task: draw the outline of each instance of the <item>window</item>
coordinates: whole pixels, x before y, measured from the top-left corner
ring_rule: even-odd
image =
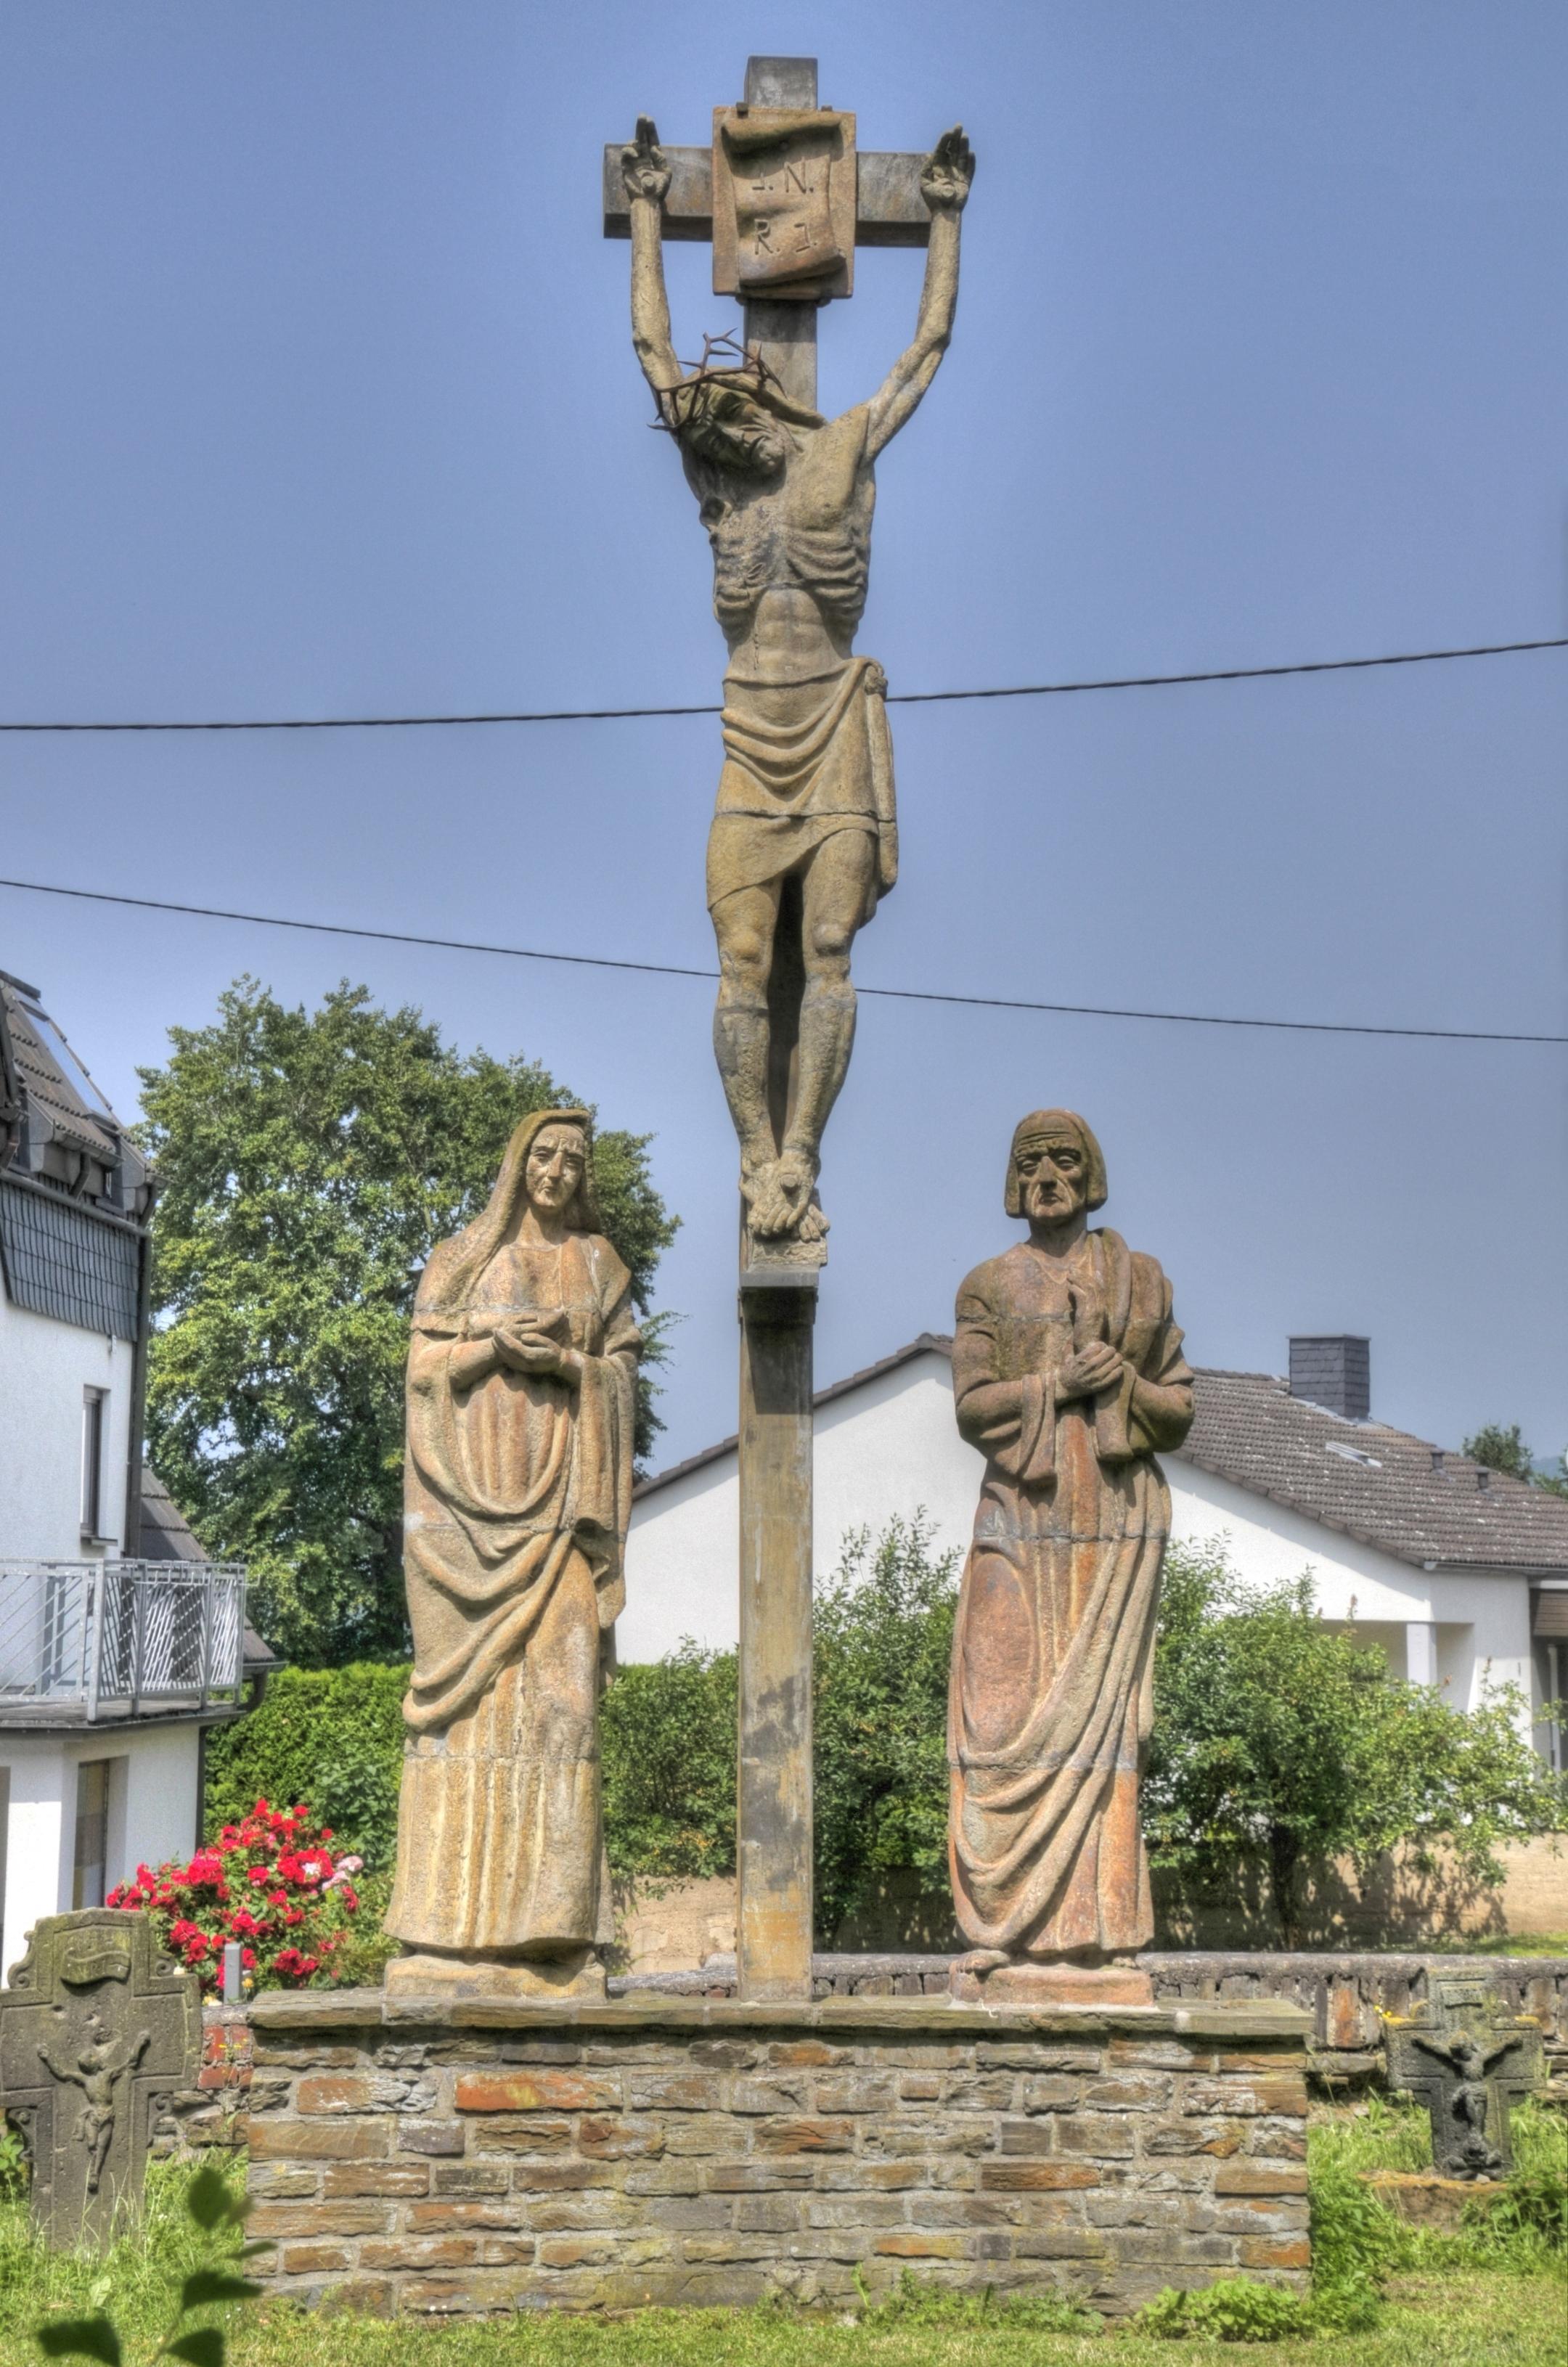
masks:
[[[77,1772],[77,1794],[72,1902],[73,1909],[103,1907],[107,1886],[110,1779],[110,1761],[80,1761]]]
[[[84,1541],[97,1541],[102,1535],[103,1487],[108,1392],[89,1387],[84,1393],[82,1459],[81,1532]]]

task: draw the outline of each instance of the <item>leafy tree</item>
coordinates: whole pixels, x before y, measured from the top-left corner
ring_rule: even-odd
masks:
[[[944,1897],[947,1886],[947,1699],[957,1592],[956,1552],[932,1556],[930,1524],[919,1512],[911,1523],[892,1519],[874,1545],[865,1529],[846,1538],[839,1569],[818,1592],[813,1608],[816,1923],[824,1945],[882,1876],[907,1868],[924,1892]]]
[[[158,1169],[148,1424],[153,1462],[210,1551],[248,1563],[261,1625],[290,1659],[311,1665],[407,1649],[401,1574],[403,1381],[414,1288],[430,1248],[473,1216],[492,1187],[509,1133],[523,1115],[573,1099],[538,1062],[458,1052],[415,1009],[380,1010],[364,989],[343,982],[314,1013],[287,1008],[253,978],[225,991],[213,1025],[172,1031],[168,1065],[142,1070],[144,1121],[138,1135]],[[611,1131],[597,1138],[595,1170],[607,1231],[631,1271],[638,1309],[647,1312],[656,1260],[676,1228],[649,1177],[646,1138]],[[639,1451],[658,1426],[645,1388],[639,1408]]]
[[[1537,1468],[1532,1449],[1523,1441],[1520,1425],[1517,1423],[1506,1427],[1489,1423],[1463,1441],[1462,1453],[1482,1466],[1506,1474],[1545,1491],[1568,1496],[1568,1449],[1559,1459],[1559,1470],[1552,1474]]]
[[[1142,1818],[1153,1861],[1218,1887],[1233,1877],[1238,1861],[1260,1862],[1267,1869],[1277,1915],[1288,1943],[1299,1938],[1299,1876],[1306,1861],[1349,1855],[1364,1866],[1400,1841],[1427,1855],[1439,1844],[1475,1880],[1500,1879],[1499,1842],[1562,1828],[1568,1796],[1519,1731],[1517,1690],[1499,1687],[1476,1712],[1456,1711],[1437,1692],[1391,1676],[1381,1652],[1324,1625],[1316,1613],[1311,1575],[1252,1590],[1230,1568],[1221,1551],[1175,1550],[1168,1556],[1155,1665],[1156,1717]]]

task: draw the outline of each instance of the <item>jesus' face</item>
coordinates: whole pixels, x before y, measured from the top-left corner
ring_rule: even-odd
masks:
[[[580,1187],[585,1171],[585,1147],[581,1129],[569,1124],[543,1127],[529,1149],[525,1172],[526,1190],[533,1206],[557,1216],[571,1205]]]
[[[695,410],[683,433],[683,441],[718,466],[744,474],[767,477],[778,474],[785,466],[790,447],[784,428],[762,407],[733,388],[722,387],[713,390]]]
[[[1065,1131],[1031,1138],[1019,1147],[1015,1158],[1021,1186],[1022,1212],[1032,1225],[1057,1226],[1068,1222],[1086,1206],[1088,1188],[1088,1162],[1076,1136]]]

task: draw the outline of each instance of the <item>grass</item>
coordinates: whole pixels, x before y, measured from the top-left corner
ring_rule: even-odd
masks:
[[[1448,1935],[1422,1942],[1423,1952],[1498,1956],[1568,1956],[1568,1933],[1536,1935]]]
[[[1209,2362],[1237,2357],[1237,2349],[1193,2327],[1176,2350],[1149,2325],[1102,2328],[1060,2303],[965,2300],[914,2285],[855,2318],[811,2317],[782,2306],[737,2311],[650,2311],[613,2322],[531,2314],[503,2322],[433,2326],[349,2317],[316,2319],[279,2303],[207,2316],[230,2327],[229,2367],[1172,2367],[1173,2357]],[[1533,2229],[1473,2227],[1450,2236],[1405,2227],[1368,2193],[1358,2172],[1429,2167],[1426,2115],[1377,2101],[1361,2110],[1335,2109],[1316,2118],[1309,2145],[1319,2282],[1315,2331],[1244,2344],[1248,2360],[1308,2367],[1563,2367],[1568,2356],[1568,2261]],[[238,2239],[199,2237],[183,2213],[187,2171],[161,2163],[151,2168],[144,2227],[101,2257],[49,2253],[32,2237],[23,2202],[0,2202],[0,2367],[39,2359],[31,2332],[43,2316],[107,2309],[121,2329],[128,2367],[142,2367],[167,2326],[172,2290],[181,2276]],[[1515,2113],[1517,2167],[1530,2180],[1568,2177],[1568,2123],[1536,2104]]]

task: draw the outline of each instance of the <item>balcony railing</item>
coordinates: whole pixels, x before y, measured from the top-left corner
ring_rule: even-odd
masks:
[[[153,1716],[241,1697],[246,1573],[241,1565],[199,1562],[0,1560],[0,1725]]]

